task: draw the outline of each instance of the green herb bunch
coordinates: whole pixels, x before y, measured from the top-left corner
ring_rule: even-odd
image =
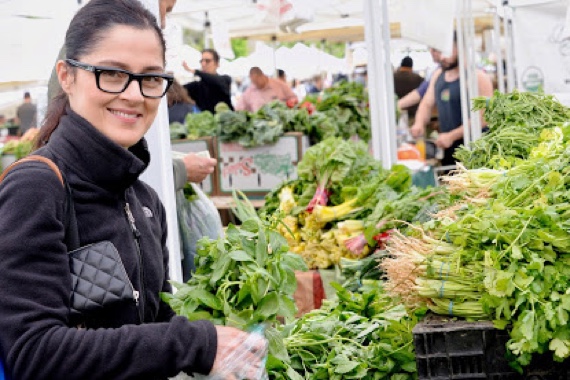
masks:
[[[274,326],[277,322],[277,317],[292,318],[296,315],[296,307],[292,296],[296,289],[296,280],[294,271],[307,269],[301,257],[290,252],[286,240],[275,229],[275,221],[263,221],[255,216],[244,220],[241,226],[230,225],[227,229],[224,237],[217,240],[201,239],[198,244],[196,260],[196,271],[187,283],[171,282],[177,290],[176,294],[161,293],[162,299],[169,304],[178,315],[184,316],[191,320],[207,319],[218,325],[227,325],[246,330],[258,324],[267,324],[266,335],[270,341],[270,353],[281,351],[282,340],[270,338],[275,335]]]
[[[468,169],[487,167],[494,168],[506,168],[511,167],[528,158],[533,147],[538,145],[541,131],[553,127],[560,126],[570,120],[570,109],[558,102],[553,96],[540,93],[519,92],[515,90],[511,93],[503,94],[496,91],[492,98],[476,98],[473,102],[473,111],[484,110],[484,116],[489,128],[489,132],[466,147],[461,147],[456,151],[455,156]]]
[[[402,304],[398,305],[384,293],[379,281],[370,281],[361,293],[351,292],[334,283],[338,298],[334,300],[325,300],[321,308],[308,313],[293,323],[284,327],[282,333],[288,356],[288,361],[280,361],[273,358],[267,364],[270,379],[284,380],[321,379],[339,380],[344,379],[384,379],[403,380],[417,378],[412,329],[424,312],[409,313]]]

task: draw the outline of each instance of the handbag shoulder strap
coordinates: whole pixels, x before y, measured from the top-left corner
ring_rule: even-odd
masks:
[[[20,164],[27,162],[35,161],[39,161],[44,163],[48,165],[57,176],[62,185],[65,186],[63,176],[60,170],[56,164],[50,159],[46,157],[38,155],[31,155],[20,159],[8,166],[0,176],[0,183],[4,179],[7,174],[15,167]]]
[[[27,162],[42,162],[48,165],[50,168],[56,175],[62,185],[66,190],[67,195],[66,200],[66,220],[64,221],[65,229],[65,242],[69,252],[80,247],[78,229],[71,188],[65,180],[58,166],[49,158],[39,155],[30,155],[16,161],[7,167],[0,176],[0,182],[2,182],[6,175],[15,167],[20,164]]]

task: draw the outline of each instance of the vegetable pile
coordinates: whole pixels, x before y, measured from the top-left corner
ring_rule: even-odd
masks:
[[[289,252],[285,239],[275,229],[281,221],[277,218],[259,218],[250,203],[236,199],[236,214],[243,221],[239,227],[230,224],[225,237],[217,240],[200,239],[196,264],[197,270],[186,284],[172,282],[178,290],[175,294],[162,293],[161,297],[179,314],[191,320],[208,319],[217,324],[234,326],[246,330],[262,323],[269,343],[269,354],[266,367],[270,379],[280,380],[323,379],[414,379],[416,370],[413,349],[412,329],[423,312],[408,313],[402,304],[397,304],[385,295],[379,281],[367,280],[358,292],[351,292],[334,283],[337,294],[337,301],[325,301],[322,307],[307,314],[299,319],[294,319],[296,308],[291,297],[296,288],[295,270],[306,270],[305,265],[299,256]],[[277,316],[284,317],[285,325],[280,323]]]
[[[426,305],[437,313],[476,319],[493,319],[497,327],[509,330],[510,339],[506,346],[517,361],[512,364],[520,370],[531,363],[533,354],[550,351],[557,361],[570,357],[570,294],[568,287],[570,276],[570,187],[568,163],[570,159],[570,126],[557,122],[558,126],[537,132],[539,144],[532,147],[524,157],[517,157],[501,169],[461,169],[447,179],[449,190],[460,199],[448,208],[440,211],[434,219],[414,228],[410,236],[394,234],[388,244],[389,258],[381,262],[388,279],[386,290],[400,297],[409,305]],[[519,103],[509,103],[515,115],[502,108],[504,124],[517,118],[522,109],[529,113],[524,117],[531,126],[537,120],[558,120],[568,110],[558,104],[549,104],[552,99],[547,98],[548,110],[542,105],[530,111],[521,106],[529,100],[527,96],[512,94],[509,100],[519,99]],[[506,149],[501,159],[514,159],[513,151]],[[500,99],[492,99],[489,106],[499,104]]]
[[[196,114],[187,115],[184,125],[173,122],[170,126],[171,139],[178,139],[185,138],[194,139],[205,136],[218,136],[223,142],[237,142],[245,147],[252,147],[276,142],[278,138],[287,132],[301,132],[309,137],[311,143],[317,143],[330,137],[340,137],[347,139],[357,136],[364,141],[368,141],[370,137],[370,126],[366,92],[362,84],[343,82],[325,90],[321,99],[310,97],[301,103],[288,105],[278,101],[267,104],[254,113],[243,111],[232,111],[223,103],[216,105],[216,116],[207,111]]]
[[[345,379],[386,379],[403,380],[416,378],[416,366],[413,345],[412,330],[423,312],[409,313],[402,304],[398,305],[384,294],[378,281],[372,281],[359,293],[351,292],[333,283],[337,293],[336,301],[326,300],[321,308],[308,313],[293,323],[280,328],[287,352],[287,360],[269,360],[267,367],[270,378],[279,380],[324,379],[338,380]]]
[[[397,164],[388,172],[368,152],[365,144],[336,138],[330,138],[306,150],[303,160],[298,164],[298,179],[286,183],[266,196],[265,206],[259,211],[265,215],[279,214],[283,217],[284,225],[279,227],[279,231],[285,236],[291,249],[302,256],[309,268],[325,269],[337,264],[343,258],[362,259],[378,247],[382,247],[391,229],[404,226],[419,217],[429,217],[430,208],[438,202],[447,202],[449,195],[445,190],[419,189],[412,186],[411,172],[405,167]]]

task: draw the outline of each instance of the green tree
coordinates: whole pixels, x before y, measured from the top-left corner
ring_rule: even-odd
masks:
[[[233,38],[231,41],[232,48],[236,58],[249,56],[248,41],[246,38]]]

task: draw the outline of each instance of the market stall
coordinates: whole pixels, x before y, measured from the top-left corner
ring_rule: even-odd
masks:
[[[355,82],[342,82],[299,104],[269,103],[256,112],[232,111],[227,107],[188,116],[183,123],[168,123],[165,100],[148,136],[153,160],[144,178],[159,192],[168,216],[171,277],[177,292],[161,296],[176,313],[191,320],[204,319],[265,335],[269,344],[267,360],[257,379],[387,379],[518,378],[524,376],[565,377],[570,355],[570,296],[567,289],[570,278],[570,208],[569,204],[570,110],[549,94],[512,91],[481,99],[474,90],[472,2],[462,1],[442,28],[447,36],[457,22],[459,47],[468,64],[461,75],[464,120],[482,110],[490,130],[482,136],[476,122],[466,129],[465,146],[457,149],[458,169],[433,186],[416,186],[413,170],[397,163],[395,115],[389,41],[392,32],[388,1],[365,1],[360,15],[365,22],[369,83],[368,90]],[[200,192],[185,192],[190,205],[204,194],[234,214],[220,238],[194,241],[195,257],[190,279],[183,284],[177,225],[172,173],[172,152],[206,152],[219,159],[217,170],[199,186]],[[237,3],[229,0],[214,6],[195,1],[214,20],[216,11]],[[524,7],[514,13],[514,34],[530,18]],[[531,89],[540,85],[539,69],[518,80]],[[266,11],[256,29],[261,34],[276,23]],[[302,20],[298,14],[282,27],[300,29]],[[559,11],[560,4],[541,4],[547,14]],[[179,16],[192,13],[184,1],[180,0]],[[563,45],[561,28],[551,44]],[[11,147],[11,153],[23,155],[25,146]],[[320,10],[302,8],[316,20]],[[306,47],[298,45],[295,54],[309,55]],[[155,0],[142,1],[156,13]],[[515,58],[522,55],[515,42]],[[408,33],[403,21],[401,34]]]

